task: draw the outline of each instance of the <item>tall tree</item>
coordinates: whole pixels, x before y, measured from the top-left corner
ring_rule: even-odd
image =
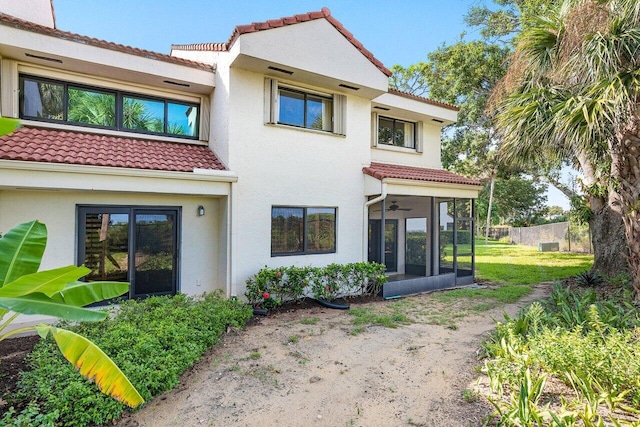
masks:
[[[496,93],[499,108],[498,125],[504,142],[503,151],[506,157],[523,162],[534,162],[543,157],[576,158],[584,175],[584,183],[593,211],[592,226],[603,228],[603,224],[593,224],[594,218],[621,215],[624,222],[629,264],[637,302],[640,301],[640,141],[640,3],[635,0],[565,0],[559,6],[552,8],[522,33],[507,73]],[[619,253],[625,249],[618,246],[612,248]],[[608,272],[611,266],[604,266]]]

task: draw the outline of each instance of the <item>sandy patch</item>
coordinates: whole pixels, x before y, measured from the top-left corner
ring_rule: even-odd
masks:
[[[473,388],[479,376],[477,355],[481,342],[494,327],[494,319],[500,320],[504,311],[513,316],[528,302],[548,296],[550,285],[538,285],[532,294],[517,303],[455,320],[456,329],[424,322],[430,311],[459,309],[436,304],[430,294],[407,297],[415,322],[395,329],[369,325],[353,336],[353,316],[346,311],[318,307],[265,317],[242,331],[231,331],[204,359],[185,375],[177,388],[155,399],[140,411],[122,420],[120,426],[351,426],[478,426],[493,409],[485,400],[464,398],[464,390]],[[377,309],[390,302],[371,302],[360,306]]]

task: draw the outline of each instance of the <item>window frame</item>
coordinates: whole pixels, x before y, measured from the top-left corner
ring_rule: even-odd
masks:
[[[197,103],[173,98],[151,95],[124,90],[84,84],[71,81],[52,78],[26,73],[19,73],[18,79],[19,97],[18,113],[21,119],[44,122],[111,130],[150,135],[154,135],[195,140],[199,140],[202,106]],[[114,126],[109,126],[80,122],[70,121],[68,116],[69,110],[69,88],[114,95],[115,101]],[[63,89],[62,100],[62,113],[63,117],[61,120],[38,117],[24,114],[24,81],[40,83],[61,85]],[[162,102],[164,106],[163,111],[164,116],[163,132],[157,132],[146,130],[132,129],[125,127],[123,122],[124,102],[126,97],[149,101]],[[194,125],[195,135],[169,133],[169,104],[176,104],[188,107],[197,108],[197,117]]]
[[[338,208],[331,206],[303,206],[281,205],[272,205],[271,210],[271,257],[305,255],[327,254],[336,253],[337,251],[337,222]],[[273,241],[273,228],[274,210],[277,209],[302,209],[302,215],[303,232],[302,241],[302,251],[290,252],[274,252]],[[334,244],[332,249],[323,251],[309,250],[308,247],[308,209],[332,209],[334,218],[333,225],[333,240]]]
[[[376,145],[379,145],[393,147],[404,148],[412,150],[417,150],[418,144],[418,123],[411,121],[382,115],[378,115],[377,118],[377,123],[376,123],[378,131],[376,133]],[[412,146],[405,145],[407,139],[405,135],[403,145],[397,145],[394,143],[381,142],[380,137],[380,120],[387,120],[392,122],[392,141],[393,141],[396,129],[400,127],[395,126],[398,123],[407,124],[411,125],[413,129],[411,141],[412,141]],[[404,125],[403,127],[403,134],[405,134]]]
[[[292,123],[285,122],[280,119],[282,115],[278,113],[278,120],[277,124],[307,129],[333,133],[333,113],[334,115],[333,106],[333,97],[329,95],[319,94],[301,90],[296,88],[292,88],[284,85],[278,85],[278,103],[281,108],[282,104],[282,91],[289,92],[293,94],[302,95],[303,108],[302,111],[302,120],[303,124],[299,125]],[[330,125],[328,129],[320,128],[314,128],[311,123],[308,123],[309,102],[313,101],[309,98],[315,98],[323,101],[331,101],[330,118],[329,116]],[[324,102],[323,103],[323,110],[324,108]]]
[[[86,214],[128,214],[127,250],[128,248],[127,281],[130,285],[128,293],[113,299],[142,299],[150,296],[163,295],[175,295],[181,291],[180,276],[181,278],[182,240],[182,206],[160,206],[91,204],[77,204],[76,209],[76,265],[83,265],[86,258]],[[136,222],[135,218],[137,214],[150,214],[170,214],[175,215],[175,227],[172,239],[175,250],[174,259],[174,267],[172,271],[172,290],[168,291],[142,294],[136,292],[135,274],[136,270],[135,257],[130,255],[136,251]],[[104,305],[114,300],[98,302],[94,305]]]
[[[265,123],[302,130],[342,136],[346,136],[347,121],[346,112],[347,97],[344,94],[324,92],[282,82],[272,78],[265,78]],[[280,89],[304,95],[304,109],[303,126],[280,121],[280,112],[281,100]],[[307,105],[308,97],[312,97],[329,100],[331,101],[331,121],[329,129],[317,129],[307,126]]]

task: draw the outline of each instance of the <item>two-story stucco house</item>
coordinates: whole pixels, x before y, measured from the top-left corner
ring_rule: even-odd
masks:
[[[0,1],[0,115],[20,118],[24,127],[0,139],[0,230],[5,232],[18,223],[38,219],[48,225],[49,241],[42,268],[85,263],[92,271],[87,279],[131,281],[130,297],[181,292],[194,295],[220,288],[229,296],[243,296],[246,279],[264,266],[319,265],[375,260],[386,264],[390,280],[383,290],[386,297],[473,282],[473,202],[480,188],[477,182],[441,169],[440,136],[442,127],[456,120],[457,107],[388,89],[389,70],[326,10],[236,27],[227,42],[172,46],[170,56],[57,30],[50,0]]]

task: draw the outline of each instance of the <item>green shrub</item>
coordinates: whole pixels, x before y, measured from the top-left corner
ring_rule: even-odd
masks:
[[[599,273],[590,271],[583,271],[576,276],[576,282],[578,286],[585,287],[593,287],[601,285],[604,283],[604,279],[600,275]]]
[[[96,342],[121,368],[146,400],[176,386],[182,373],[199,359],[206,350],[214,345],[228,326],[242,327],[251,316],[250,308],[236,301],[224,299],[219,293],[212,293],[199,300],[182,295],[171,297],[152,297],[142,301],[129,300],[120,304],[117,315],[97,323],[84,323],[72,328]],[[100,393],[95,385],[84,379],[64,360],[51,340],[43,340],[35,347],[28,360],[33,370],[23,373],[16,400],[38,402],[43,415],[54,414],[58,416],[55,426],[82,426],[96,424],[109,424],[120,417],[125,407],[116,401]]]
[[[387,277],[384,275],[385,265],[376,263],[361,262],[345,264],[330,264],[323,268],[315,267],[285,267],[271,268],[265,267],[246,281],[246,289],[245,296],[251,306],[269,309],[279,306],[284,302],[302,299],[307,295],[312,295],[317,299],[333,300],[338,297],[363,294],[378,294]]]
[[[621,289],[622,298],[614,292],[602,301],[593,290],[574,290],[556,285],[547,304],[534,303],[515,318],[505,317],[505,322],[497,325],[496,331],[484,346],[491,359],[485,362],[485,371],[489,376],[492,390],[500,396],[492,400],[501,425],[546,425],[552,418],[556,425],[572,426],[583,425],[619,425],[624,418],[639,421],[636,408],[640,406],[640,361],[637,356],[640,352],[640,319],[638,309],[624,301],[626,289]],[[575,396],[561,397],[561,409],[555,412],[547,406],[540,406],[538,399],[544,392],[544,379],[550,375],[556,376],[575,391]],[[540,384],[533,395],[531,386]],[[538,423],[538,418],[545,419],[545,423]],[[526,379],[528,375],[536,380]]]

